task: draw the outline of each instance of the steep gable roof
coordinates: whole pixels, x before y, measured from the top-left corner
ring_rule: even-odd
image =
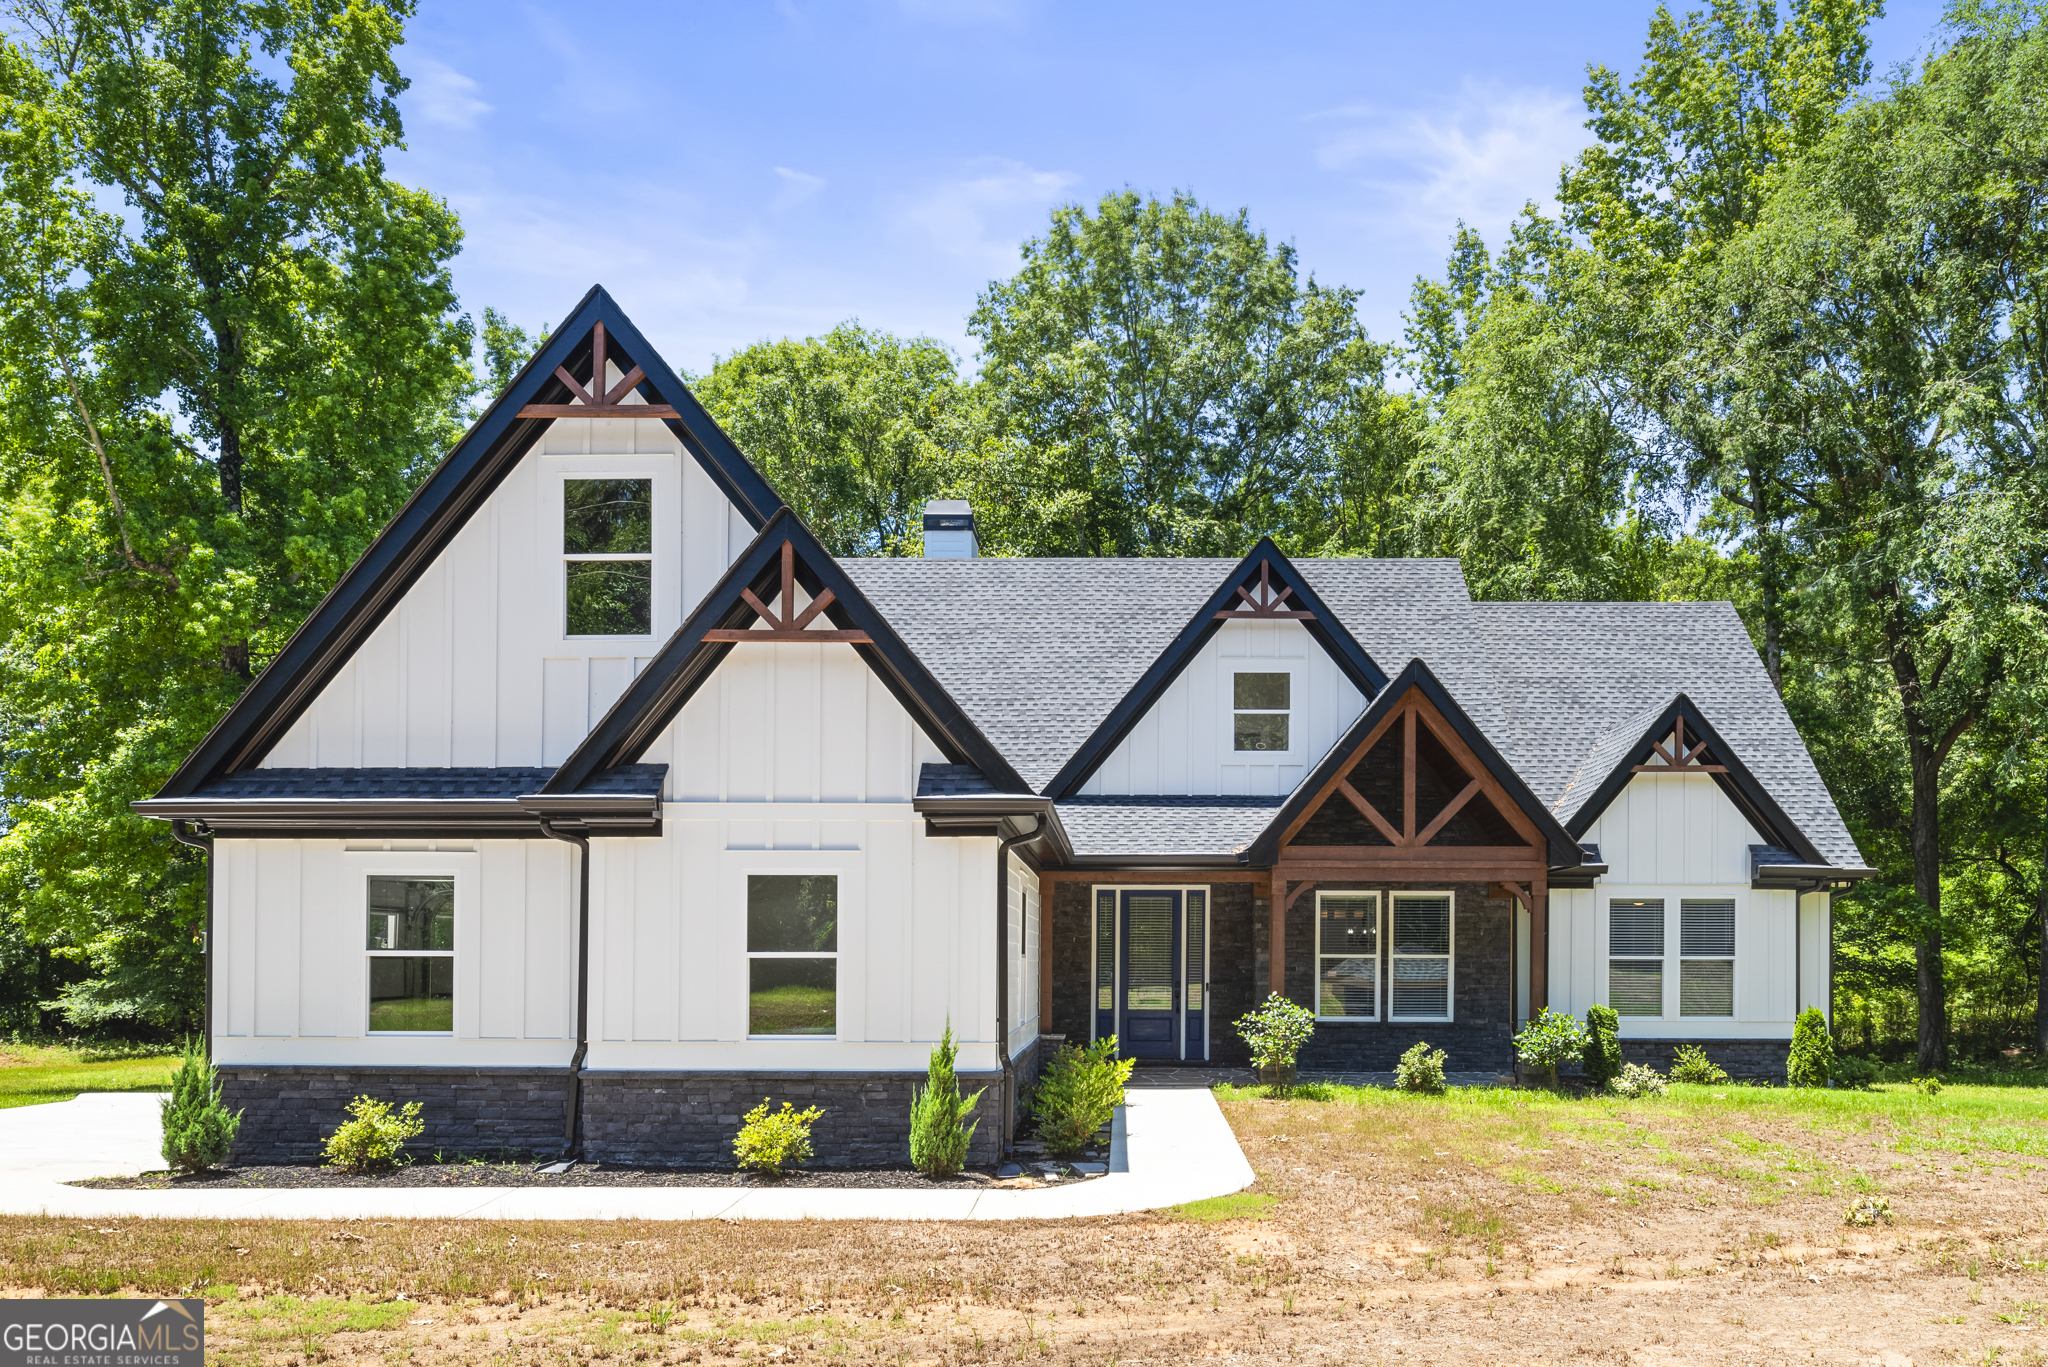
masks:
[[[802,636],[848,642],[953,763],[972,766],[1001,792],[1024,793],[1024,781],[904,642],[884,616],[790,509],[778,510],[703,601],[548,782],[543,795],[576,792],[613,767],[634,763],[736,644],[757,634],[764,641]],[[787,627],[773,638],[756,630],[755,622],[774,621],[776,613]],[[789,581],[810,598],[812,606],[798,613]],[[808,626],[821,617],[829,627]]]
[[[391,522],[306,619],[290,640],[164,786],[158,796],[174,798],[253,765],[277,742],[550,425],[553,418],[521,415],[529,404],[562,405],[574,396],[556,372],[591,370],[596,327],[603,325],[611,359],[643,373],[633,392],[676,413],[666,424],[752,526],[762,527],[782,503],[603,288],[595,286],[408,500]]]

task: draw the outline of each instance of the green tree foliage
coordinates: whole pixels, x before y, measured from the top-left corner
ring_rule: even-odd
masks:
[[[1107,195],[1091,213],[1080,205],[1057,208],[1047,234],[1024,244],[1021,270],[983,292],[969,324],[982,346],[982,379],[1006,429],[1045,464],[1041,476],[1058,502],[1035,553],[1105,555],[1238,554],[1262,533],[1299,548],[1370,547],[1387,523],[1382,474],[1399,457],[1407,404],[1384,390],[1387,349],[1370,341],[1356,317],[1356,291],[1299,280],[1293,246],[1270,244],[1242,210],[1232,215],[1209,210],[1184,193],[1163,202],[1128,190]]]
[[[983,1090],[963,1099],[955,1069],[957,1051],[948,1020],[941,1040],[930,1055],[927,1080],[923,1089],[914,1095],[911,1108],[909,1144],[913,1167],[929,1176],[949,1176],[961,1172],[978,1119],[963,1125],[983,1095]]]
[[[402,137],[395,96],[405,87],[392,58],[409,4],[314,0],[282,5],[187,0],[17,0],[12,41],[0,46],[0,229],[11,245],[0,266],[0,635],[0,716],[7,728],[3,775],[11,826],[0,846],[0,893],[34,936],[88,959],[95,974],[64,997],[71,1021],[186,1022],[197,1006],[196,926],[204,887],[196,858],[126,806],[158,787],[382,525],[454,433],[469,386],[469,335],[445,267],[461,236],[444,204],[386,179],[381,154]]]
[[[161,1100],[161,1152],[168,1165],[176,1172],[197,1173],[216,1167],[228,1157],[239,1129],[242,1112],[229,1113],[221,1101],[217,1075],[198,1040],[187,1040],[179,1067],[172,1073],[170,1093]]]
[[[1596,1005],[1588,1009],[1586,1018],[1585,1041],[1581,1051],[1581,1065],[1589,1084],[1597,1091],[1605,1092],[1620,1074],[1623,1064],[1618,1015],[1611,1006]]]
[[[1835,1067],[1835,1053],[1826,1018],[1818,1007],[1807,1007],[1797,1018],[1787,1064],[1787,1080],[1789,1085],[1797,1087],[1816,1087],[1826,1085]]]

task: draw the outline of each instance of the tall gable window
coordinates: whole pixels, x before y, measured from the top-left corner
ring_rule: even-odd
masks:
[[[1608,1003],[1619,1016],[1663,1017],[1663,958],[1665,950],[1665,905],[1663,899],[1615,899],[1610,901],[1609,949],[1610,953]]]
[[[1733,1017],[1733,963],[1735,952],[1735,902],[1731,899],[1701,900],[1681,900],[1680,971],[1680,1015],[1687,1017]]]
[[[373,1033],[448,1033],[453,1031],[453,986],[455,881],[452,877],[372,877],[368,878],[366,944],[369,960],[368,1030]]]
[[[749,1036],[830,1036],[836,1034],[837,875],[752,875],[748,877]]]
[[[1233,681],[1233,749],[1239,752],[1284,752],[1290,750],[1291,674],[1284,672],[1236,672]]]
[[[652,568],[652,480],[615,478],[611,479],[569,479],[564,482],[563,544],[566,588],[566,634],[570,636],[642,636],[651,634]]]

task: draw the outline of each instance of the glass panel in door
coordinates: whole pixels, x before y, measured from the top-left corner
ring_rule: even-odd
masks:
[[[1123,894],[1123,971],[1121,988],[1122,1026],[1119,1032],[1120,1053],[1127,1057],[1179,1059],[1179,965],[1181,893],[1175,892],[1131,892]]]

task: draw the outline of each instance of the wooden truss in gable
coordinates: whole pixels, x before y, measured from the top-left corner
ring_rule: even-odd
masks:
[[[1725,765],[1707,762],[1700,757],[1707,753],[1708,743],[1704,738],[1688,750],[1684,715],[1679,715],[1674,720],[1671,749],[1667,750],[1661,741],[1652,740],[1653,753],[1663,762],[1637,764],[1632,768],[1634,773],[1652,773],[1678,771],[1709,774],[1725,774],[1729,772]]]
[[[775,606],[766,603],[749,587],[741,588],[741,597],[767,628],[712,629],[703,633],[703,640],[726,642],[779,642],[873,644],[869,633],[859,630],[812,629],[810,625],[836,600],[831,588],[824,588],[800,612],[796,607],[795,549],[791,540],[785,538],[780,549],[780,582]]]
[[[1271,563],[1261,560],[1256,595],[1241,583],[1234,590],[1245,606],[1241,609],[1234,605],[1218,610],[1214,615],[1217,620],[1279,619],[1312,620],[1317,616],[1314,612],[1286,605],[1295,590],[1283,584],[1276,591],[1271,581]]]
[[[647,403],[630,405],[622,403],[646,378],[641,366],[635,365],[623,375],[617,384],[607,387],[607,333],[602,321],[595,323],[591,337],[593,367],[588,385],[578,381],[564,366],[558,365],[553,372],[578,402],[555,404],[528,403],[519,410],[520,418],[587,418],[592,417],[679,418],[678,411],[668,404]]]

